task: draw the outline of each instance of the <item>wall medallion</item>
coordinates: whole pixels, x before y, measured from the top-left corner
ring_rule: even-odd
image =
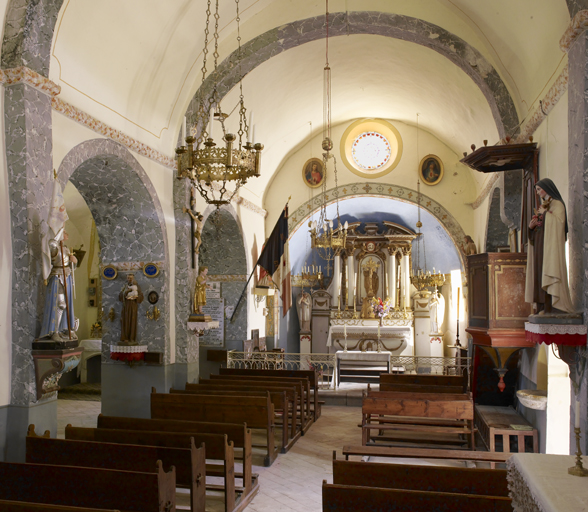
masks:
[[[117,269],[112,265],[107,265],[103,267],[102,271],[102,275],[105,279],[109,280],[113,280],[117,277],[118,273]]]
[[[419,176],[423,183],[427,185],[436,185],[442,180],[444,173],[443,163],[439,157],[435,155],[429,154],[422,159],[419,165]]]
[[[144,275],[150,278],[156,277],[159,274],[160,270],[158,266],[154,263],[148,263],[143,266],[143,271]]]
[[[325,178],[325,174],[324,165],[322,160],[318,158],[312,158],[306,161],[302,169],[302,173],[303,179],[307,186],[312,188],[316,188],[322,185]]]

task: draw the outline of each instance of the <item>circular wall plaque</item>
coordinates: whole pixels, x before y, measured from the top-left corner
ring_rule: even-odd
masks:
[[[152,304],[156,304],[158,302],[159,298],[159,296],[157,292],[155,291],[150,291],[147,296],[148,301]]]
[[[102,268],[102,275],[105,279],[109,280],[113,280],[117,277],[118,273],[117,269],[113,266],[112,265],[108,265]]]
[[[159,273],[159,267],[154,263],[148,263],[144,265],[143,270],[144,275],[151,278],[156,277]]]

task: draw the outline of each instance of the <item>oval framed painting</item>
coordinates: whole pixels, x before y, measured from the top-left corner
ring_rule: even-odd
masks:
[[[318,158],[312,158],[306,161],[302,169],[302,173],[303,179],[307,186],[312,188],[316,188],[322,185],[325,178],[325,173],[324,164],[322,160]]]
[[[423,183],[430,186],[436,185],[443,179],[444,171],[443,164],[441,160],[437,155],[429,154],[422,159],[419,165],[419,176]]]

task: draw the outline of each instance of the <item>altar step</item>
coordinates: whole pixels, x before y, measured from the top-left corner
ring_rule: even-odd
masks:
[[[387,367],[369,365],[369,366],[360,364],[358,365],[349,365],[341,366],[340,371],[339,369],[340,382],[354,382],[375,384],[379,384],[379,378],[381,373],[387,373]]]

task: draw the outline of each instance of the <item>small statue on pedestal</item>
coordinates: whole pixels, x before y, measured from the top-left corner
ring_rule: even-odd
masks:
[[[137,282],[133,273],[127,273],[127,282],[119,294],[119,299],[123,304],[121,314],[121,333],[119,345],[137,345],[138,304],[142,302],[144,297],[140,287]]]
[[[196,281],[194,296],[194,311],[189,320],[191,322],[207,322],[213,319],[208,315],[204,315],[201,308],[206,305],[206,290],[213,288],[206,283],[207,279],[208,267],[200,266],[199,269],[199,274]]]
[[[297,301],[297,310],[299,321],[300,328],[300,332],[310,332],[311,326],[311,298],[309,292],[302,291]]]

